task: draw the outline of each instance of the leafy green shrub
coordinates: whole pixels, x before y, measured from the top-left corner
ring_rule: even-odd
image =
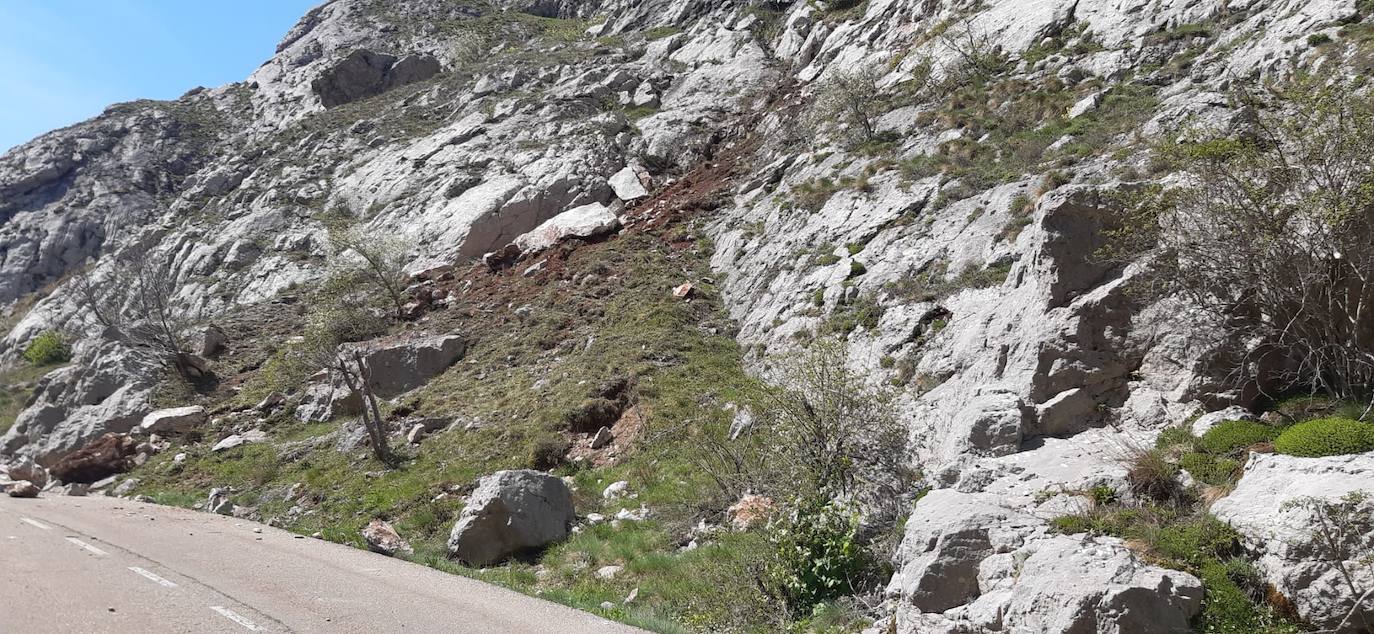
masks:
[[[1333,42],[1332,38],[1328,35],[1324,33],[1315,33],[1308,36],[1307,41],[1308,45],[1312,47],[1316,47]]]
[[[1199,482],[1212,485],[1222,485],[1230,483],[1242,465],[1237,460],[1227,457],[1194,452],[1185,454],[1180,458],[1179,463],[1182,468],[1186,470]]]
[[[1204,587],[1204,600],[1200,631],[1222,634],[1248,634],[1256,631],[1258,619],[1258,609],[1236,582],[1229,577],[1226,565],[1218,561],[1209,561],[1203,565],[1200,571],[1200,577]]]
[[[1374,424],[1343,418],[1323,418],[1296,424],[1280,434],[1274,443],[1277,451],[1284,454],[1306,457],[1317,457],[1360,453],[1374,450]]]
[[[22,356],[34,366],[43,366],[64,363],[70,360],[71,352],[69,347],[59,332],[48,330],[40,334],[31,341]]]
[[[769,580],[793,610],[803,614],[810,614],[814,607],[829,599],[846,595],[868,571],[873,562],[871,555],[858,541],[858,516],[833,503],[812,501],[800,503],[793,518],[770,525],[770,542],[774,548],[774,557],[767,572]]]
[[[1258,443],[1272,441],[1278,434],[1279,430],[1271,426],[1252,421],[1233,421],[1221,421],[1207,431],[1198,441],[1198,447],[1203,451],[1214,454],[1229,454]]]

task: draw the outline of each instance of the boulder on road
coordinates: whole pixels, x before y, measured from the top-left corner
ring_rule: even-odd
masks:
[[[138,442],[127,436],[113,433],[108,433],[86,447],[59,460],[51,469],[51,474],[65,483],[94,483],[113,475],[127,471],[134,466],[133,459],[137,452]]]
[[[448,551],[451,557],[472,566],[488,566],[518,554],[540,548],[565,538],[575,520],[572,493],[562,479],[541,472],[529,470],[498,471],[481,479],[452,530],[448,543]]]
[[[41,489],[48,483],[49,477],[47,470],[36,464],[31,458],[25,457],[8,467],[7,471],[9,479],[17,481],[27,481],[32,483]]]
[[[10,497],[19,498],[37,498],[40,491],[38,487],[32,483],[27,481],[19,481],[8,486],[6,492]]]
[[[205,424],[207,420],[207,412],[203,406],[185,406],[154,411],[143,418],[140,428],[146,433],[169,434],[189,432]]]
[[[360,531],[370,551],[389,556],[394,556],[398,553],[413,554],[413,549],[395,530],[390,524],[382,520],[375,519]]]

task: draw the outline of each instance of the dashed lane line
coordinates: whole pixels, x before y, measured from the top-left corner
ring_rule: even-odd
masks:
[[[251,631],[259,631],[262,629],[256,624],[247,618],[221,606],[211,606],[210,609]]]
[[[26,517],[21,517],[20,520],[21,521],[43,530],[51,530],[51,527],[43,523],[33,519]]]
[[[177,587],[177,584],[141,567],[134,566],[127,569],[154,582],[165,587],[170,588]]]
[[[77,538],[73,537],[67,537],[66,540],[98,556],[107,556],[108,553]]]

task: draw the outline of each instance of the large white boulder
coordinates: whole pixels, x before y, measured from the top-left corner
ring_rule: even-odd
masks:
[[[186,406],[175,408],[162,409],[153,412],[144,417],[140,425],[141,430],[146,433],[166,434],[185,433],[204,425],[207,421],[207,410],[201,406]]]
[[[574,208],[559,214],[541,224],[533,230],[516,238],[514,243],[522,255],[528,256],[546,250],[561,241],[573,238],[590,238],[606,234],[619,228],[620,222],[617,216],[607,207],[599,203],[594,203]]]
[[[540,548],[565,538],[576,518],[571,492],[562,479],[542,472],[527,470],[499,471],[482,478],[452,530],[447,546],[450,556],[471,566],[485,566],[497,563],[513,555]]]
[[[650,193],[645,184],[648,179],[642,168],[636,165],[628,165],[612,176],[608,181],[618,198],[627,202],[647,197]]]
[[[1256,556],[1258,569],[1276,590],[1292,600],[1300,616],[1322,629],[1336,628],[1356,604],[1357,594],[1374,590],[1374,568],[1360,561],[1374,552],[1374,452],[1365,454],[1316,458],[1305,458],[1274,454],[1252,454],[1235,489],[1212,506],[1212,514],[1236,528],[1243,535],[1246,547]],[[1370,496],[1341,530],[1340,549],[1322,547],[1322,530],[1310,502],[1338,503],[1351,493]],[[1369,598],[1338,633],[1362,632],[1364,619],[1374,623],[1374,599]],[[1351,573],[1351,580],[1345,579],[1342,568]]]

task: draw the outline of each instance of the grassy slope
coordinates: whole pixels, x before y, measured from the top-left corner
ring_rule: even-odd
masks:
[[[212,430],[199,442],[165,452],[130,476],[142,479],[139,491],[165,503],[189,505],[204,499],[211,486],[234,486],[237,504],[256,507],[260,516],[301,534],[319,532],[328,540],[362,546],[358,530],[373,518],[386,518],[415,546],[414,560],[595,611],[604,600],[617,604],[638,587],[637,600],[607,615],[662,631],[693,629],[753,629],[778,618],[752,580],[762,537],[749,533],[730,534],[692,551],[679,550],[700,518],[716,520],[730,502],[695,463],[692,436],[725,433],[731,417],[724,404],[739,401],[749,382],[741,367],[741,356],[705,267],[710,248],[683,226],[669,226],[553,253],[543,275],[525,279],[515,271],[494,275],[475,270],[465,277],[473,281],[457,307],[430,315],[420,327],[428,331],[465,333],[474,342],[465,360],[421,389],[390,405],[393,412],[481,421],[479,429],[458,428],[426,439],[397,469],[386,470],[361,450],[340,454],[327,436],[349,421],[305,425],[280,414],[264,422],[274,442],[211,455],[208,449],[226,430]],[[484,571],[465,569],[445,559],[444,541],[462,504],[461,496],[478,476],[500,469],[532,466],[534,448],[551,443],[585,444],[589,435],[570,433],[565,421],[601,384],[615,377],[631,377],[641,424],[632,444],[602,468],[569,462],[554,470],[576,482],[579,515],[647,506],[652,514],[648,522],[595,525],[535,559]],[[635,498],[604,502],[599,492],[616,480],[628,480]],[[674,297],[670,289],[688,279],[699,289],[690,302]],[[614,580],[600,580],[593,572],[607,564],[626,567]],[[172,464],[171,455],[183,451],[190,455],[183,465]],[[299,482],[298,495],[288,500],[285,491]],[[250,378],[244,392],[261,391]]]

